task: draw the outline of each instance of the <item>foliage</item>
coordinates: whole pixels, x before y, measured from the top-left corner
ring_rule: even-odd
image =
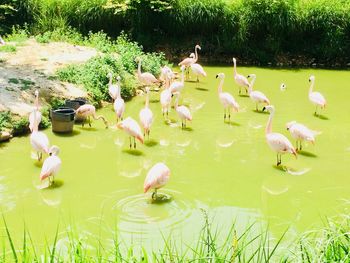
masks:
[[[0,52],[16,52],[17,50],[16,46],[7,44],[8,45],[0,46]]]
[[[1,131],[7,128],[11,128],[11,115],[9,111],[4,111],[0,112],[0,131]]]

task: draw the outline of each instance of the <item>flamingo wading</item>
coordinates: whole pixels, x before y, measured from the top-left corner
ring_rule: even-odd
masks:
[[[315,136],[318,135],[318,132],[311,130],[304,125],[296,122],[297,121],[291,121],[286,124],[287,130],[289,130],[289,131],[291,135],[296,141],[296,150],[302,150],[302,142],[305,141],[311,142],[313,145],[315,142]]]
[[[154,191],[152,194],[152,199],[155,200],[157,199],[157,190],[162,187],[166,185],[170,178],[170,170],[164,163],[160,162],[154,165],[149,171],[145,179],[144,184],[144,193],[145,193],[150,189],[154,189]]]
[[[183,105],[179,106],[178,104],[180,93],[177,93],[177,95],[175,103],[175,109],[177,113],[181,120],[182,128],[186,128],[186,121],[192,121],[192,116],[190,111],[189,108]]]
[[[126,119],[118,123],[117,126],[118,128],[123,130],[130,136],[129,139],[130,143],[129,145],[131,150],[132,146],[131,137],[133,137],[134,141],[134,147],[136,150],[136,142],[135,138],[139,140],[143,145],[144,141],[144,137],[141,131],[141,129],[139,125],[133,118],[129,117],[126,118]]]
[[[309,90],[309,99],[316,107],[314,115],[315,114],[317,117],[318,115],[317,111],[319,106],[322,109],[326,107],[326,100],[323,95],[319,92],[314,92],[313,90],[315,79],[315,78],[312,74],[309,79],[309,83],[310,81],[311,83]]]
[[[77,115],[88,119],[88,123],[91,128],[91,116],[94,120],[98,120],[101,119],[104,123],[106,127],[106,129],[108,128],[108,124],[106,120],[103,116],[96,116],[96,110],[94,106],[90,104],[84,104],[77,109],[76,112]],[[82,122],[82,126],[84,127],[85,122],[86,121]]]
[[[249,87],[249,83],[246,77],[242,75],[237,73],[236,58],[233,58],[234,68],[234,79],[236,83],[239,87],[239,94],[241,94],[241,88],[244,88],[247,94],[247,92]]]
[[[53,145],[49,150],[49,156],[44,162],[41,170],[40,177],[41,182],[47,178],[48,178],[49,182],[49,186],[54,183],[54,177],[57,173],[59,170],[61,166],[61,160],[58,156],[59,152],[59,148],[57,146]]]
[[[122,97],[121,96],[121,89],[120,84],[117,88],[116,93],[116,98],[113,105],[115,113],[116,113],[117,121],[118,122],[123,119],[123,115],[125,110],[125,103]]]
[[[247,78],[252,78],[251,82],[249,85],[248,93],[251,100],[255,103],[256,107],[256,111],[260,111],[258,109],[258,104],[265,103],[266,105],[270,105],[270,102],[268,98],[262,92],[258,91],[253,91],[253,86],[255,82],[256,78],[256,76],[255,74],[251,74],[247,76],[249,77]]]
[[[149,86],[154,85],[160,83],[160,81],[152,74],[148,72],[141,72],[141,67],[142,59],[138,57],[137,59],[136,57],[136,62],[138,62],[138,67],[137,76],[139,81],[142,85],[146,85]]]
[[[32,148],[36,151],[38,159],[38,161],[41,161],[43,153],[49,153],[49,144],[50,146],[49,140],[46,134],[42,132],[38,131],[38,127],[37,118],[36,116],[37,112],[35,109],[34,112],[33,118],[34,118],[33,130],[30,136],[30,142],[32,146]]]
[[[34,128],[34,123],[36,123],[36,125],[39,125],[41,121],[42,117],[42,115],[39,109],[39,91],[37,90],[35,90],[35,106],[34,110],[30,113],[29,118],[29,127],[31,132],[33,132]]]
[[[148,87],[146,87],[146,98],[145,107],[142,109],[141,110],[139,114],[140,121],[144,129],[144,137],[147,133],[148,139],[150,134],[150,130],[153,120],[153,114],[150,108],[149,107],[149,98],[150,88]]]

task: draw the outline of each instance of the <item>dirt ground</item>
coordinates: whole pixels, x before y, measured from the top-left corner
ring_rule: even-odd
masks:
[[[98,53],[95,49],[58,42],[43,44],[38,43],[35,39],[30,39],[20,45],[17,45],[17,52],[0,52],[0,111],[8,110],[23,117],[33,110],[34,104],[34,93],[35,89],[39,89],[40,102],[40,106],[44,106],[48,100],[54,96],[69,98],[82,97],[86,97],[86,92],[74,85],[62,82],[53,78],[56,70],[69,64],[78,63],[83,63]],[[6,43],[10,45],[14,43]]]

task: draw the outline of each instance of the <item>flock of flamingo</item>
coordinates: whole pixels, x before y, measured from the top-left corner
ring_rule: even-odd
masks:
[[[116,84],[113,84],[113,75],[111,72],[106,76],[109,78],[108,91],[113,101],[113,107],[116,115],[118,128],[125,131],[129,136],[130,144],[130,148],[136,148],[136,140],[143,143],[146,135],[149,139],[153,118],[153,114],[149,106],[149,102],[150,86],[157,85],[163,85],[164,89],[160,94],[160,103],[163,116],[167,119],[171,105],[172,97],[176,96],[174,107],[182,124],[182,128],[186,127],[187,121],[191,121],[192,117],[190,109],[183,105],[179,106],[179,99],[181,92],[185,86],[185,74],[188,80],[190,68],[199,82],[199,77],[206,77],[207,75],[202,66],[197,63],[198,59],[198,51],[202,47],[195,45],[195,52],[190,54],[190,56],[179,63],[181,71],[181,80],[176,80],[176,73],[172,69],[167,66],[162,67],[159,79],[149,72],[141,72],[141,58],[135,59],[138,64],[137,76],[140,83],[145,87],[146,97],[145,106],[141,109],[139,114],[140,126],[138,122],[129,116],[124,119],[125,103],[121,95],[121,79],[118,75],[116,78]],[[270,104],[270,100],[261,92],[253,89],[256,78],[256,74],[251,74],[246,77],[237,72],[236,58],[233,58],[234,67],[233,72],[234,79],[239,88],[239,94],[244,90],[253,102],[258,112],[259,110],[259,104],[263,104],[261,111],[269,111],[269,117],[265,131],[266,141],[269,146],[277,155],[277,166],[281,164],[281,154],[290,153],[296,156],[298,151],[302,149],[302,142],[306,141],[314,143],[317,132],[310,129],[304,125],[293,121],[286,124],[287,128],[292,136],[296,141],[296,149],[289,140],[289,139],[280,133],[272,132],[272,121],[275,111],[274,106]],[[39,109],[39,93],[35,90],[35,107],[29,118],[31,134],[30,141],[33,148],[37,153],[37,158],[40,161],[44,152],[50,156],[44,161],[40,175],[41,182],[47,178],[50,186],[53,181],[54,176],[58,171],[61,165],[61,161],[58,155],[60,149],[56,146],[50,147],[49,138],[42,132],[38,131],[38,126],[41,120],[42,115]],[[168,181],[170,177],[170,170],[164,163],[158,162],[149,171],[144,182],[144,190],[145,194],[149,189],[154,189],[152,199],[157,199],[157,190],[165,185]],[[229,93],[223,91],[225,77],[225,73],[220,73],[215,76],[220,80],[218,87],[218,97],[224,109],[224,122],[230,121],[232,111],[238,112],[240,107],[234,97]],[[91,127],[91,118],[96,120],[101,119],[108,129],[108,124],[106,120],[103,116],[97,116],[95,106],[86,104],[79,107],[76,111],[76,115],[85,118]],[[324,109],[326,105],[326,101],[321,93],[313,91],[315,80],[315,76],[310,76],[309,81],[311,83],[309,91],[309,100],[316,106],[315,115],[318,115],[318,108]],[[281,84],[281,91],[286,88],[285,84]],[[250,83],[247,79],[251,79]]]

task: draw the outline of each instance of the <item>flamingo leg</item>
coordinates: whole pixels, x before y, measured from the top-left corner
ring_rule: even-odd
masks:
[[[318,106],[316,104],[316,107],[314,115],[317,116],[318,116],[317,112]]]
[[[229,123],[230,121],[231,113],[231,109],[229,107],[228,112],[229,116],[228,114],[229,118],[228,116],[229,119]]]
[[[258,104],[256,102],[256,111],[258,112],[259,111],[258,108]]]
[[[131,150],[132,146],[131,137],[129,137],[129,147]]]
[[[226,120],[226,108],[224,108],[224,123]]]
[[[136,149],[136,140],[134,136],[134,149]]]
[[[278,167],[281,163],[281,156],[278,152],[277,154],[277,165]]]
[[[155,187],[155,190],[152,194],[152,199],[155,200],[157,199],[157,190]]]
[[[301,152],[302,148],[302,141],[300,139],[299,144],[300,148],[299,146]]]

